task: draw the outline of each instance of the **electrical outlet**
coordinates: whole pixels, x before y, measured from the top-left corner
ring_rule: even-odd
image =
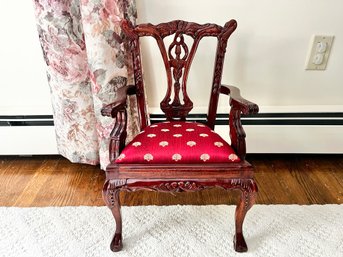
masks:
[[[308,57],[306,65],[306,70],[325,70],[326,68],[329,57],[333,42],[334,36],[326,36],[314,35],[310,51]]]

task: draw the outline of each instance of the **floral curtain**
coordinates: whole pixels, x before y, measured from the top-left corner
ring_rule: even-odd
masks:
[[[47,67],[47,74],[51,93],[58,149],[61,154],[73,162],[95,164],[100,163],[103,170],[109,162],[108,150],[109,138],[113,125],[113,119],[101,116],[100,110],[105,105],[113,102],[116,94],[116,89],[128,83],[132,83],[132,68],[120,42],[121,34],[119,23],[125,14],[134,23],[136,16],[135,0],[34,0],[35,12],[40,40]],[[129,133],[128,140],[138,131],[137,114],[135,99],[128,99],[129,113],[128,129]]]

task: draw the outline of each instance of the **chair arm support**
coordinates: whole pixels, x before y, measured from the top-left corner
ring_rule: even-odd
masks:
[[[125,142],[127,135],[127,112],[126,108],[127,106],[126,101],[127,95],[133,94],[135,93],[134,86],[129,86],[127,87],[123,87],[117,90],[117,94],[116,101],[103,107],[101,110],[101,115],[114,118],[114,126],[110,136],[109,154],[109,158],[111,163],[117,158],[125,146]]]
[[[240,110],[244,115],[253,114],[257,114],[259,110],[259,109],[258,105],[252,102],[245,99],[240,95],[240,91],[237,87],[225,85],[221,85],[220,88],[220,93],[231,96],[230,97],[230,106],[234,107]]]
[[[241,160],[244,160],[246,155],[246,143],[245,139],[246,135],[241,122],[241,114],[254,114],[258,113],[258,107],[256,104],[249,101],[241,97],[239,89],[235,87],[231,86],[221,85],[220,89],[220,93],[227,95],[230,95],[230,106],[231,106],[229,123],[230,129],[230,133],[231,145]]]

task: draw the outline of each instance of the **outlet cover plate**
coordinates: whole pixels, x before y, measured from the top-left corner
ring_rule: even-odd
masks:
[[[312,40],[310,51],[308,55],[308,56],[306,64],[306,70],[325,70],[327,65],[333,42],[334,36],[315,35]],[[316,55],[322,55],[322,58],[318,58],[323,60],[322,61],[319,65],[315,63]],[[326,44],[326,48],[324,52],[323,52],[316,46],[321,43],[322,44]]]

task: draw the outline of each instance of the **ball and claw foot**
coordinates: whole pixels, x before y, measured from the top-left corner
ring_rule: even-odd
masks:
[[[110,249],[114,252],[118,252],[118,251],[122,250],[123,246],[122,241],[122,235],[120,234],[115,234],[110,245]]]
[[[234,236],[234,241],[233,239],[234,247],[235,251],[238,252],[247,252],[248,250],[248,249],[247,245],[243,236],[243,234],[238,234]]]

